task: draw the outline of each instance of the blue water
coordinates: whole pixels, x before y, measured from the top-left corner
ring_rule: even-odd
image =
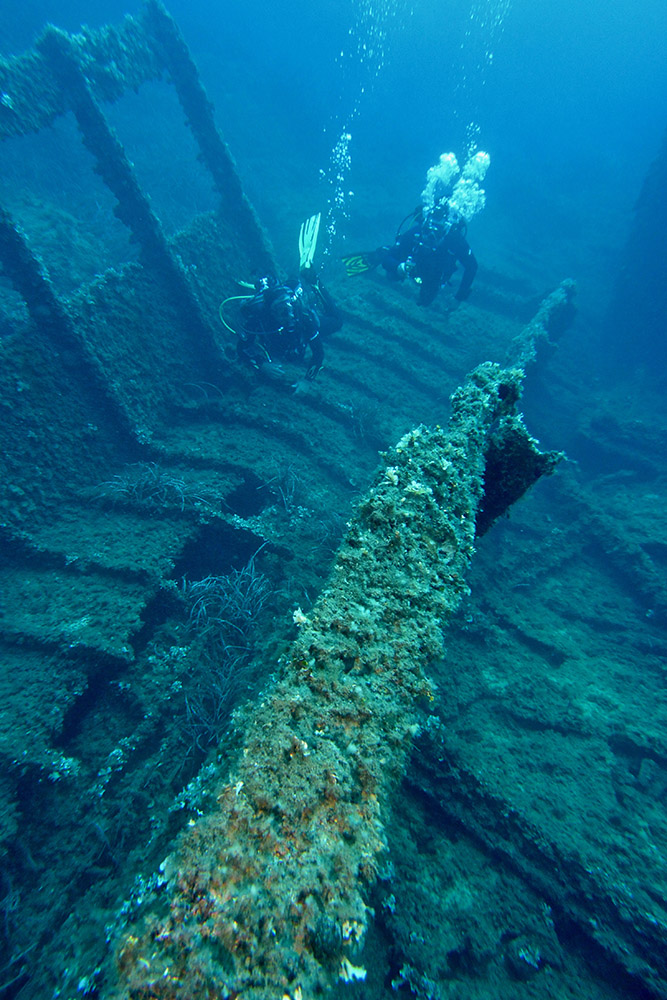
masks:
[[[549,240],[551,225],[572,229],[613,222],[608,239],[620,238],[648,165],[657,151],[667,121],[667,62],[664,58],[667,12],[664,0],[597,0],[580,5],[551,0],[450,0],[447,4],[432,0],[283,0],[279,3],[230,0],[223,5],[201,0],[174,0],[168,6],[178,22],[200,68],[205,85],[218,110],[218,120],[241,167],[243,179],[269,224],[281,222],[279,202],[292,197],[293,212],[315,210],[328,192],[320,186],[320,171],[332,173],[330,152],[341,129],[351,124],[350,159],[344,184],[349,222],[339,226],[340,237],[367,233],[375,217],[378,227],[408,210],[420,190],[426,168],[446,149],[463,153],[473,123],[479,144],[492,158],[484,232],[497,243],[492,252],[502,254],[498,241]],[[5,0],[0,11],[0,48],[7,54],[26,48],[47,20],[74,31],[82,22],[94,27],[137,9],[132,3]],[[555,280],[572,270],[570,259],[549,262]],[[561,206],[557,221],[552,209]]]

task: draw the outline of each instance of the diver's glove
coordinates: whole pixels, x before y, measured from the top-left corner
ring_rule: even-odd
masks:
[[[307,370],[306,375],[306,380],[313,381],[317,376],[324,366],[313,362]]]
[[[399,280],[403,280],[405,277],[409,277],[414,269],[415,263],[412,257],[408,257],[405,261],[399,264],[396,271]]]
[[[272,382],[279,382],[284,380],[285,374],[283,367],[277,363],[267,361],[260,365],[259,366],[259,371],[262,376]]]

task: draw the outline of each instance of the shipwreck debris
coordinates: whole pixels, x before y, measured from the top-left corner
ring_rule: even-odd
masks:
[[[524,371],[488,363],[477,367],[454,395],[448,429],[419,427],[406,434],[386,456],[374,484],[358,507],[336,559],[328,585],[308,616],[298,608],[293,616],[299,633],[282,667],[282,677],[254,713],[236,769],[219,780],[213,809],[192,824],[162,867],[159,887],[131,927],[120,927],[111,997],[151,996],[172,997],[314,995],[348,974],[370,920],[366,894],[376,877],[385,842],[388,795],[401,776],[419,718],[419,704],[433,697],[425,667],[442,653],[442,631],[467,590],[465,576],[473,554],[478,510],[493,473],[506,468],[501,461],[487,462],[487,452],[520,435],[522,449],[550,472],[560,456],[542,456],[515,413]],[[495,496],[517,499],[516,484],[508,491],[499,486]],[[511,419],[512,432],[493,433]]]

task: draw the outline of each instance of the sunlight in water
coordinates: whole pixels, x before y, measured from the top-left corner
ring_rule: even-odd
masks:
[[[354,128],[363,105],[365,95],[370,91],[383,70],[389,54],[390,30],[393,21],[402,22],[413,14],[413,5],[407,0],[358,0],[354,22],[348,30],[347,41],[336,58],[343,86],[354,91],[350,106],[337,113],[325,130],[333,135],[333,140],[327,165],[319,173],[326,190],[327,205],[324,229],[326,236],[323,250],[326,258],[349,217],[349,205],[354,193],[350,188]],[[466,28],[460,46],[461,66],[454,95],[455,112],[465,123],[465,154],[468,159],[480,148],[480,130],[477,111],[480,87],[484,87],[512,0],[472,0]]]
[[[349,202],[354,193],[349,188],[349,178],[352,162],[351,147],[354,123],[358,117],[366,93],[370,91],[385,66],[387,55],[389,25],[399,15],[403,18],[412,15],[412,5],[404,0],[358,0],[354,23],[349,27],[347,43],[336,58],[344,82],[354,81],[355,92],[351,106],[337,116],[326,130],[334,133],[336,137],[331,150],[327,167],[320,171],[321,179],[327,190],[326,233],[325,256],[330,251],[332,244],[342,225],[349,217]]]
[[[495,50],[502,35],[505,21],[511,5],[511,0],[472,0],[468,22],[464,36],[460,46],[461,58],[461,71],[457,88],[458,96],[456,103],[458,114],[468,118],[465,126],[466,136],[466,153],[469,157],[479,147],[480,129],[476,120],[479,89],[485,87],[488,72],[493,62]]]

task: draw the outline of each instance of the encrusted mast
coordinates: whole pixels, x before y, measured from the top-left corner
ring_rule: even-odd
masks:
[[[157,890],[129,927],[120,928],[109,998],[310,997],[338,981],[365,978],[357,955],[368,925],[367,889],[374,882],[384,845],[390,793],[404,771],[406,755],[418,726],[419,704],[432,697],[425,666],[442,653],[442,632],[466,590],[465,575],[472,557],[483,497],[495,496],[494,513],[486,517],[484,528],[543,473],[551,472],[561,455],[540,453],[515,411],[524,371],[488,363],[476,368],[453,396],[449,429],[420,427],[405,435],[385,457],[373,487],[358,508],[337,557],[329,583],[310,614],[294,613],[299,634],[283,666],[282,679],[255,711],[237,767],[215,789],[215,808],[192,825],[163,864]],[[502,452],[504,439],[513,454],[510,486],[498,480],[504,464],[487,465],[490,451]],[[544,321],[572,295],[570,287],[546,301]]]

